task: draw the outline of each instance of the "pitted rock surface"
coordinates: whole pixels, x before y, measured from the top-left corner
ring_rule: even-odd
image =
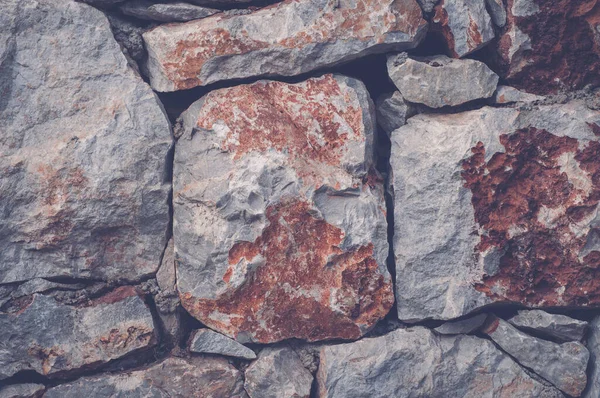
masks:
[[[177,143],[174,170],[174,232],[179,294],[185,308],[206,326],[238,340],[268,343],[294,337],[313,341],[332,338],[355,339],[367,331],[390,310],[393,302],[390,277],[385,265],[388,248],[382,182],[373,168],[374,110],[366,89],[359,81],[338,75],[326,75],[296,84],[266,81],[214,91],[193,104],[183,116],[184,134]]]
[[[428,24],[422,19],[421,10],[415,0],[287,0],[245,15],[217,15],[197,21],[174,25],[162,25],[145,33],[144,38],[149,55],[147,66],[151,83],[154,89],[160,91],[174,91],[200,86],[219,81],[256,76],[292,76],[351,60],[368,54],[413,48],[424,36]]]
[[[11,376],[20,371],[31,370],[43,375],[60,376],[82,369],[92,368],[144,348],[151,347],[155,342],[153,319],[149,310],[141,298],[136,295],[133,288],[122,287],[96,300],[88,307],[76,307],[60,304],[52,298],[41,295],[33,295],[29,304],[17,313],[0,313],[0,329],[3,335],[0,345],[0,380]]]
[[[562,341],[581,341],[585,335],[587,330],[588,322],[583,321],[569,317],[565,315],[556,314],[552,314],[539,310],[520,310],[517,315],[507,321],[514,326],[525,331],[533,331],[541,335]]]
[[[266,348],[259,354],[259,358],[255,361],[246,369],[245,376],[245,388],[250,398],[277,398],[282,397],[305,398],[309,398],[313,379],[313,375],[304,367],[300,358],[296,352],[290,348],[284,347],[282,348]]]
[[[587,384],[586,370],[589,358],[589,351],[580,342],[568,342],[559,344],[530,336],[520,331],[502,319],[494,318],[483,332],[487,334],[497,344],[520,363],[571,396],[579,397]]]
[[[589,84],[598,85],[600,81],[600,2],[596,0],[582,0],[578,1],[564,0],[507,0],[507,23],[497,45],[497,52],[499,56],[499,67],[511,86],[536,94],[546,94],[559,92],[565,90],[582,88]]]
[[[455,58],[461,58],[481,48],[494,39],[495,35],[492,24],[491,18],[486,9],[486,1],[482,0],[441,0],[435,7],[435,14],[432,19],[434,25],[433,29],[439,30],[445,39],[450,55]]]
[[[240,372],[222,358],[208,358],[186,359],[171,357],[146,369],[118,374],[109,374],[93,377],[87,377],[51,388],[45,393],[44,398],[79,398],[83,397],[98,398],[122,398],[141,397],[164,398],[178,397],[211,398],[249,398],[243,389],[243,382]]]
[[[410,320],[429,318],[447,319],[460,316],[491,302],[517,302],[531,307],[546,306],[595,306],[600,303],[598,219],[600,168],[600,113],[590,110],[579,100],[562,105],[542,106],[528,110],[488,108],[449,115],[416,115],[392,135],[392,163],[395,200],[395,226],[394,245],[397,275],[396,291],[400,319]]]
[[[377,338],[366,338],[357,342],[326,347],[321,350],[319,369],[317,375],[319,398],[346,398],[431,397],[464,397],[473,398],[484,397],[563,398],[563,394],[553,387],[530,376],[507,355],[498,350],[491,341],[473,336],[439,336],[422,327],[399,329]]]
[[[399,90],[404,99],[411,102],[423,104],[433,108],[440,108],[446,106],[456,106],[467,102],[492,96],[496,90],[499,78],[492,70],[483,63],[472,59],[453,59],[443,55],[428,57],[407,57],[404,53],[388,56],[387,67],[389,76]],[[401,121],[401,115],[397,118]]]
[[[0,283],[23,281],[37,277],[56,277],[137,280],[156,271],[164,248],[169,220],[168,196],[170,188],[165,176],[166,161],[172,142],[168,121],[152,90],[130,68],[111,32],[107,19],[101,12],[87,5],[73,1],[33,0],[4,0],[0,17],[0,132],[0,190],[9,194],[0,196]]]

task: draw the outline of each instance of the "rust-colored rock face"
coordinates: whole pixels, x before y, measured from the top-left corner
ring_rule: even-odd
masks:
[[[176,152],[175,171],[175,245],[179,291],[184,307],[204,324],[238,340],[268,343],[290,338],[299,338],[313,341],[336,338],[357,339],[387,313],[393,304],[392,285],[386,269],[385,206],[383,202],[381,180],[373,170],[371,105],[364,88],[358,81],[339,76],[327,75],[297,84],[265,81],[212,92],[191,106],[183,118],[189,122]],[[200,157],[206,160],[198,165]]]
[[[499,41],[498,50],[500,57],[500,68],[511,85],[529,92],[540,94],[554,93],[562,89],[577,89],[589,84],[600,84],[600,16],[600,2],[596,0],[519,0],[508,0],[508,22]],[[523,2],[530,3],[525,11],[516,6]]]
[[[477,250],[483,253],[495,247],[503,252],[499,264],[499,270],[495,275],[484,276],[483,281],[476,288],[498,300],[516,301],[529,305],[587,305],[600,303],[600,251],[592,250],[588,241],[597,235],[593,229],[588,237],[588,226],[596,214],[600,196],[600,143],[594,141],[584,144],[573,138],[556,136],[542,129],[530,128],[499,136],[506,151],[496,153],[485,163],[485,147],[480,143],[472,149],[473,155],[463,163],[465,186],[471,190],[476,220],[482,230]]]
[[[159,91],[174,91],[211,83],[219,80],[268,75],[295,75],[372,52],[381,52],[390,46],[400,50],[414,47],[426,31],[426,22],[422,19],[421,10],[415,0],[288,0],[247,14],[234,16],[218,14],[207,18],[182,24],[162,25],[144,34],[144,39],[149,52],[148,67],[152,86]]]

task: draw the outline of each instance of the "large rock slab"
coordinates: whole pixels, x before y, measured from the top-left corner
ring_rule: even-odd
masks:
[[[508,356],[497,349],[492,342],[473,336],[438,336],[422,326],[408,329],[399,329],[381,337],[364,339],[353,343],[329,346],[321,349],[319,370],[317,376],[319,397],[343,398],[432,397],[464,397],[468,398],[487,397],[557,398],[564,396],[557,389],[533,378]]]
[[[145,33],[144,38],[148,52],[147,68],[152,86],[157,91],[176,91],[219,81],[256,76],[293,76],[354,59],[368,54],[414,48],[424,36],[427,25],[415,0],[307,0],[301,1],[287,0],[245,15],[219,15],[183,24],[159,26]]]
[[[589,109],[579,100],[567,104],[533,107],[529,110],[486,108],[449,115],[416,115],[392,135],[391,160],[395,201],[395,224],[394,247],[397,274],[396,289],[399,318],[403,320],[417,320],[426,318],[451,319],[493,302],[516,302],[531,307],[554,306],[595,306],[600,304],[599,241],[597,233],[600,171],[600,113]]]
[[[475,60],[468,59],[460,60],[454,59],[441,55],[429,57],[409,57],[404,53],[388,56],[387,67],[389,76],[399,90],[404,99],[411,102],[424,104],[433,108],[439,108],[445,106],[454,106],[478,99],[487,98],[493,95],[498,83],[499,77],[483,63]]]
[[[157,270],[165,245],[169,219],[168,199],[170,184],[166,181],[165,166],[172,143],[169,123],[154,93],[128,66],[126,59],[113,37],[106,17],[99,11],[87,5],[73,1],[29,0],[5,0],[0,17],[0,131],[0,191],[11,193],[0,197],[0,283],[22,281],[37,277],[59,277],[136,280]]]
[[[495,35],[491,19],[486,9],[486,0],[441,0],[435,7],[435,14],[431,20],[435,23],[434,28],[440,32],[445,39],[449,52],[452,57],[459,58],[463,57],[481,48],[494,39]]]
[[[34,295],[28,305],[17,313],[0,313],[0,329],[3,335],[0,345],[0,380],[11,376],[20,371],[31,370],[43,375],[54,376],[61,376],[70,372],[97,366],[144,348],[152,346],[155,342],[155,331],[151,314],[142,299],[136,295],[133,288],[124,287],[94,301],[91,306],[80,308],[60,304],[52,298],[41,295]]]
[[[309,398],[313,379],[313,375],[304,367],[300,358],[296,352],[290,348],[285,347],[283,348],[266,348],[259,354],[259,358],[248,367],[245,372],[245,389],[251,398],[278,398],[282,397]]]
[[[221,334],[208,329],[200,329],[194,333],[190,343],[190,351],[194,353],[201,353],[216,354],[240,358],[250,360],[255,359],[256,355],[253,350]]]
[[[507,22],[496,48],[499,60],[498,68],[511,85],[535,94],[546,94],[559,92],[568,89],[579,89],[589,84],[596,85],[600,84],[600,36],[598,32],[600,25],[600,2],[596,0],[582,0],[578,1],[564,0],[555,1],[545,0],[509,0],[507,10]]]
[[[575,319],[564,315],[556,314],[550,314],[544,311],[538,310],[522,310],[515,316],[508,320],[509,323],[521,329],[534,331],[548,337],[564,341],[581,341],[586,333],[588,322]]]
[[[537,374],[553,384],[563,392],[576,397],[580,396],[587,384],[586,370],[589,358],[589,351],[580,342],[568,342],[559,344],[530,336],[520,331],[502,319],[494,318],[483,331],[496,343],[522,365],[532,370]]]
[[[205,325],[239,341],[268,343],[294,337],[313,341],[333,338],[354,339],[360,337],[388,312],[393,302],[390,277],[385,264],[388,249],[382,181],[374,171],[373,150],[374,118],[372,104],[363,83],[338,75],[325,75],[296,84],[266,81],[213,91],[192,105],[182,117],[184,134],[177,143],[174,170],[174,231],[178,289],[185,308]]]
[[[149,368],[125,373],[83,378],[51,388],[45,393],[44,398],[79,398],[83,397],[106,398],[154,397],[159,398],[184,397],[215,398],[219,397],[236,398],[248,398],[243,389],[243,382],[240,372],[221,358],[211,358],[185,359],[171,357]]]

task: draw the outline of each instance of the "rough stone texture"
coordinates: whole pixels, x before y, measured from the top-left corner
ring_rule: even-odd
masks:
[[[326,347],[321,350],[319,370],[317,376],[319,397],[342,398],[433,397],[454,397],[477,398],[481,397],[524,398],[556,398],[564,396],[553,387],[531,377],[509,357],[497,349],[492,342],[473,336],[438,336],[422,326],[406,329],[399,329],[381,337],[364,339],[357,342]]]
[[[564,315],[552,314],[539,310],[523,310],[518,312],[518,315],[511,318],[508,322],[520,329],[527,331],[534,331],[548,337],[554,338],[563,341],[581,341],[586,333],[588,322],[575,319]]]
[[[389,56],[387,62],[388,73],[404,99],[411,102],[424,104],[430,107],[437,108],[445,106],[456,106],[472,100],[491,97],[496,89],[499,77],[482,62],[470,59],[458,60],[441,55],[429,57],[416,57],[410,58],[403,54]]]
[[[572,396],[579,397],[586,386],[587,381],[586,370],[589,357],[589,351],[580,342],[569,342],[558,344],[530,336],[520,331],[505,321],[495,317],[483,331],[489,336],[505,351],[513,357],[522,365],[532,370],[537,374],[553,384],[562,391]]]
[[[167,358],[166,360],[146,369],[112,375],[110,374],[94,377],[87,377],[49,389],[43,398],[79,398],[83,397],[98,398],[126,398],[141,397],[164,398],[247,398],[247,394],[243,390],[243,382],[240,372],[223,359],[217,358],[199,358],[195,359]]]
[[[396,129],[402,126],[406,123],[406,119],[414,115],[415,111],[414,107],[405,101],[400,92],[396,91],[394,92],[381,95],[376,101],[377,121],[383,130],[389,135]]]
[[[503,0],[485,0],[488,12],[494,24],[499,27],[503,27],[506,23],[507,15]]]
[[[9,385],[4,387],[0,387],[0,398],[37,398],[41,397],[45,390],[45,386],[41,384],[28,383],[26,384],[21,384]]]
[[[568,103],[523,109],[486,107],[472,111],[447,115],[421,114],[413,117],[392,135],[391,160],[395,201],[395,224],[394,247],[396,262],[396,289],[399,318],[403,320],[418,320],[426,318],[451,319],[493,302],[519,302],[529,307],[552,306],[584,306],[600,304],[599,250],[597,207],[600,200],[600,113],[587,108],[582,100]]]
[[[182,117],[184,134],[177,143],[174,170],[174,231],[178,286],[183,306],[205,325],[239,341],[268,343],[294,337],[311,341],[336,338],[357,339],[389,311],[393,302],[391,279],[386,267],[388,248],[382,183],[373,166],[374,109],[362,82],[339,75],[325,75],[296,84],[266,81],[213,91],[192,105]]]
[[[589,328],[590,329],[587,340],[587,347],[590,353],[589,379],[587,388],[583,396],[586,398],[596,398],[600,396],[600,320],[600,316],[596,316],[590,323]]]
[[[219,10],[210,8],[203,7],[187,3],[179,2],[160,4],[156,4],[152,2],[144,0],[131,0],[121,5],[120,10],[127,15],[142,19],[163,22],[185,22],[210,16],[219,12]]]
[[[143,42],[142,33],[147,29],[141,21],[132,20],[115,13],[107,14],[115,40],[119,43],[123,51],[133,67],[139,71],[139,65],[144,59],[146,55]]]
[[[438,1],[439,0],[417,0],[422,9],[425,13],[429,13],[433,11],[434,8]]]
[[[490,16],[486,9],[486,0],[441,0],[435,8],[435,14],[431,20],[435,24],[433,28],[439,31],[445,39],[450,55],[455,58],[461,58],[481,48],[491,41],[495,36]]]
[[[589,84],[600,84],[600,0],[508,0],[508,21],[498,43],[497,50],[499,57],[498,67],[511,85],[529,92],[539,94],[547,94],[569,89],[582,88]]]
[[[152,86],[159,91],[172,91],[186,89],[219,81],[253,76],[296,75],[374,53],[412,48],[424,37],[427,26],[421,15],[421,10],[415,0],[287,0],[246,15],[216,15],[200,20],[177,25],[162,25],[145,33],[144,38],[149,56],[147,66]]]
[[[157,270],[165,244],[169,217],[167,201],[170,185],[165,179],[165,163],[172,141],[168,121],[153,92],[131,69],[113,37],[106,17],[99,11],[87,5],[71,1],[33,0],[4,0],[0,17],[0,132],[0,192],[11,192],[0,196],[0,283],[22,281],[38,277],[59,277],[136,280]]]
[[[0,328],[4,337],[0,341],[0,380],[9,377],[22,370],[32,370],[43,375],[60,376],[69,372],[100,365],[130,353],[150,346],[155,343],[153,320],[149,310],[132,288],[122,287],[93,302],[91,306],[80,308],[60,304],[52,298],[41,295],[34,295],[28,305],[17,313],[6,314],[0,313]]]
[[[520,102],[525,103],[539,101],[544,100],[545,97],[532,94],[524,92],[509,86],[498,86],[496,91],[494,95],[494,102],[498,104],[503,104],[518,103]]]
[[[251,360],[256,358],[256,355],[253,350],[221,334],[208,329],[199,329],[193,335],[190,345],[190,351],[196,353],[200,353],[217,354]]]
[[[473,333],[481,328],[485,322],[488,316],[487,314],[478,314],[478,315],[464,319],[463,320],[447,322],[434,329],[438,333],[446,335],[465,334]]]
[[[304,367],[300,358],[291,348],[266,348],[259,354],[259,358],[248,367],[245,373],[245,382],[244,386],[250,398],[279,398],[283,397],[300,398],[309,398],[313,379],[312,374]]]

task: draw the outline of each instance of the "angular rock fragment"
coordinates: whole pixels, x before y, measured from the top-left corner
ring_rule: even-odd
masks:
[[[502,319],[494,318],[483,331],[505,351],[513,357],[522,365],[532,370],[562,391],[572,396],[579,397],[586,386],[587,381],[586,370],[589,357],[589,351],[580,342],[568,342],[560,344],[555,343],[530,336],[520,331]]]
[[[600,396],[600,321],[600,316],[596,316],[590,323],[590,330],[587,342],[587,348],[590,353],[590,363],[588,387],[582,397],[589,398],[595,398]]]
[[[43,394],[45,390],[45,386],[41,384],[28,383],[26,384],[19,384],[9,385],[4,387],[0,387],[0,398],[40,398]]]
[[[187,3],[179,2],[161,4],[161,3],[156,4],[146,0],[130,0],[120,6],[120,10],[127,15],[142,19],[163,22],[184,22],[204,18],[219,12],[220,10],[199,6]]]
[[[434,8],[438,1],[439,0],[417,0],[422,9],[425,13],[429,13],[433,11]]]
[[[421,10],[415,0],[287,0],[245,15],[216,15],[201,20],[175,25],[162,25],[145,33],[144,38],[149,57],[147,66],[151,83],[154,89],[160,91],[176,91],[219,81],[256,76],[292,76],[357,58],[365,55],[393,50],[401,50],[415,47],[424,36],[427,26],[421,15]]]
[[[499,27],[503,27],[506,23],[507,15],[503,0],[485,0],[489,14],[494,24]]]
[[[135,351],[152,346],[155,342],[153,320],[149,310],[133,288],[123,287],[93,302],[91,306],[80,308],[60,304],[52,298],[41,295],[34,295],[28,305],[17,313],[0,313],[0,329],[3,335],[0,345],[0,380],[11,376],[20,371],[31,370],[43,375],[60,376],[69,372],[100,365]]]
[[[486,314],[480,314],[475,316],[464,319],[463,320],[447,322],[434,329],[438,333],[446,335],[463,334],[468,334],[478,330],[482,327],[486,320],[488,315]]]
[[[319,370],[317,374],[318,396],[322,398],[354,398],[365,397],[376,398],[399,397],[485,397],[558,398],[564,396],[557,389],[533,378],[508,356],[500,351],[490,341],[473,336],[438,336],[422,326],[405,329],[399,329],[381,337],[363,339],[353,343],[329,346],[321,349]]]
[[[168,398],[173,397],[226,398],[248,398],[243,389],[243,382],[240,372],[223,359],[217,358],[197,358],[185,359],[172,357],[146,369],[117,374],[109,374],[93,377],[87,377],[51,388],[45,393],[44,398],[114,397],[120,398],[137,397],[149,397]]]
[[[486,0],[441,0],[435,7],[435,14],[432,20],[435,23],[434,28],[440,31],[446,41],[451,56],[455,58],[461,58],[481,48],[491,41],[495,36],[490,16],[486,9]]]
[[[245,382],[244,386],[250,398],[278,398],[282,397],[309,398],[313,379],[312,375],[303,365],[298,355],[291,348],[266,348],[259,354],[259,358],[248,367],[245,373]]]
[[[384,94],[378,98],[376,103],[377,121],[383,130],[389,135],[396,129],[402,126],[406,123],[406,119],[415,113],[414,107],[405,101],[400,92],[396,91],[392,93]]]
[[[195,332],[191,340],[190,347],[190,351],[194,353],[203,353],[225,355],[225,356],[236,357],[249,360],[255,359],[256,355],[253,350],[221,334],[208,329],[200,329]]]
[[[433,108],[439,108],[445,106],[455,106],[470,101],[490,97],[496,89],[499,77],[482,62],[470,59],[458,60],[441,55],[429,57],[408,57],[404,54],[389,55],[387,62],[387,67],[389,75],[404,99],[411,102],[424,104]]]
[[[156,271],[164,248],[169,221],[168,199],[170,186],[165,177],[165,166],[172,143],[169,123],[154,93],[129,66],[112,34],[106,17],[99,11],[87,5],[71,1],[8,0],[3,2],[0,25],[0,51],[0,93],[0,188],[11,195],[0,195],[0,283],[18,282],[38,277],[56,277],[137,280]]]
[[[546,336],[563,341],[581,341],[585,334],[588,323],[584,321],[578,320],[564,315],[552,314],[539,310],[522,310],[515,316],[508,320],[508,322],[520,329],[534,331]]]
[[[529,307],[554,306],[594,306],[600,304],[600,240],[598,236],[598,206],[600,196],[600,113],[587,108],[581,100],[565,104],[534,107],[525,110],[487,107],[472,111],[448,115],[420,114],[413,117],[392,135],[391,161],[395,202],[395,221],[394,248],[396,260],[396,287],[398,312],[400,320],[419,320],[427,318],[453,319],[492,302],[517,302]]]
[[[494,102],[498,104],[505,104],[522,102],[526,103],[529,102],[540,101],[544,99],[544,97],[524,92],[509,86],[498,86],[496,91],[494,95]]]
[[[373,166],[374,111],[368,92],[360,81],[337,75],[326,75],[296,84],[266,81],[213,91],[192,105],[182,116],[184,135],[178,140],[174,169],[174,233],[178,288],[183,305],[193,316],[212,329],[243,342],[269,343],[289,338],[298,338],[312,341],[335,338],[354,339],[361,336],[389,311],[393,302],[390,276],[385,265],[388,248],[382,182]]]
[[[508,2],[507,15],[507,23],[497,45],[498,67],[501,71],[501,75],[507,79],[510,85],[528,92],[543,95],[571,89],[579,89],[589,85],[600,85],[600,2],[596,0],[513,0]]]

